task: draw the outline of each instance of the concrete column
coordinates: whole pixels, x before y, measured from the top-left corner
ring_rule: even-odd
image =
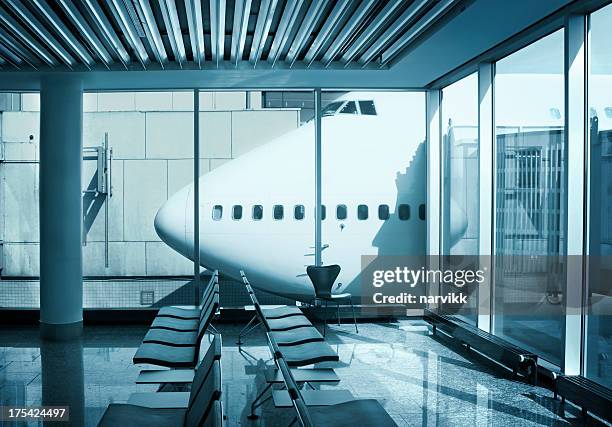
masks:
[[[40,328],[42,337],[61,340],[80,336],[82,331],[83,291],[81,239],[82,218],[81,181],[82,147],[82,85],[73,76],[44,76],[41,89],[39,198],[40,202]]]

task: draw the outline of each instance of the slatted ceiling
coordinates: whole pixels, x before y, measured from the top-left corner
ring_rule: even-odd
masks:
[[[3,70],[88,69],[176,69],[246,67],[277,68],[344,68],[372,68],[387,67],[436,22],[461,3],[470,3],[467,0],[161,0],[0,0],[0,64]]]

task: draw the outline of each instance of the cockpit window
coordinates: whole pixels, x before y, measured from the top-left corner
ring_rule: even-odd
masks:
[[[360,109],[362,115],[377,115],[376,109],[373,101],[369,100],[367,101],[359,101],[359,105]]]
[[[340,102],[333,102],[329,104],[323,109],[322,114],[323,117],[335,115],[337,111],[343,103],[343,101],[338,101]]]
[[[345,104],[345,106],[341,109],[340,113],[343,114],[358,114],[356,105],[354,101],[351,101]]]
[[[213,208],[212,216],[213,220],[218,221],[222,219],[222,217],[223,207],[220,205],[215,205]]]

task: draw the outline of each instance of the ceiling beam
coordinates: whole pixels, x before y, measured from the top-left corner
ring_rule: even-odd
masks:
[[[394,21],[380,37],[377,37],[375,42],[369,47],[367,51],[362,54],[358,61],[360,65],[365,66],[375,58],[387,44],[403,30],[419,13],[423,11],[425,7],[432,0],[414,0],[398,19]]]
[[[9,34],[0,31],[0,42],[5,46],[15,55],[20,59],[24,61],[31,66],[36,69],[40,63],[40,60],[27,49],[20,41]]]
[[[122,31],[127,41],[135,52],[140,62],[145,70],[150,60],[147,51],[142,43],[126,7],[122,0],[106,0],[106,2]]]
[[[4,26],[29,47],[30,50],[51,67],[55,67],[58,63],[51,53],[43,46],[22,26],[0,5],[0,21],[2,21]]]
[[[71,68],[76,65],[76,61],[72,56],[60,43],[30,11],[25,6],[20,0],[5,0],[5,1],[26,25],[44,42],[46,46],[56,54],[67,66]]]
[[[265,45],[272,21],[278,2],[278,0],[263,0],[261,6],[256,26],[255,34],[251,48],[250,56],[249,60],[256,66],[258,60],[261,59],[261,54]]]
[[[78,29],[82,35],[87,41],[96,54],[107,66],[113,63],[113,59],[108,52],[100,40],[81,14],[75,5],[72,0],[56,0],[64,12]]]
[[[164,44],[160,34],[159,29],[154,17],[149,0],[138,0],[138,2],[133,2],[139,19],[144,31],[147,40],[156,57],[162,68],[168,63],[168,59]]]
[[[350,46],[340,59],[341,62],[346,65],[350,63],[364,48],[368,43],[372,42],[377,32],[381,30],[384,26],[388,24],[390,19],[400,8],[405,3],[397,1],[391,1],[382,9],[370,23],[368,26]]]
[[[192,49],[193,61],[201,68],[205,60],[205,49],[203,27],[203,22],[201,4],[201,0],[185,0],[185,5],[187,16],[191,47]]]
[[[242,1],[238,0],[235,4],[232,37],[232,44],[231,48],[230,61],[238,65],[238,62],[242,60],[246,38],[249,16],[250,18],[251,0],[246,0]]]
[[[322,61],[325,66],[329,66],[339,52],[356,29],[363,21],[370,11],[376,0],[363,0],[330,46],[324,55]]]
[[[186,61],[186,53],[176,6],[175,0],[160,0],[159,4],[166,29],[176,63],[177,61],[181,68]]]
[[[420,35],[424,32],[435,22],[462,0],[441,0],[435,5],[400,37],[397,41],[382,53],[381,62],[380,66],[385,66],[401,52],[405,49]]]
[[[321,48],[328,39],[329,35],[337,25],[344,13],[347,7],[350,3],[350,0],[338,0],[330,14],[326,17],[325,22],[312,44],[303,60],[310,66],[315,59]]]
[[[291,31],[305,0],[296,0],[294,1],[288,1],[285,6],[281,19],[270,49],[267,60],[274,66],[282,53],[288,41]]]
[[[126,68],[131,61],[130,55],[129,55],[113,28],[110,22],[102,10],[97,0],[83,0],[83,3],[86,7],[89,14],[96,25],[102,33],[107,42],[113,49],[116,56]]]
[[[299,57],[299,53],[303,50],[304,44],[311,33],[318,20],[322,13],[327,2],[322,0],[313,0],[308,10],[292,44],[286,56],[285,61],[289,63],[293,66]]]

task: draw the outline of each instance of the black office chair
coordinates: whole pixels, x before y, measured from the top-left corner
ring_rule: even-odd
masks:
[[[324,335],[325,337],[327,318],[327,310],[328,302],[333,302],[337,304],[337,311],[338,325],[340,325],[340,315],[339,313],[340,301],[348,299],[352,312],[356,333],[358,333],[356,318],[352,301],[352,295],[349,293],[334,294],[332,291],[333,286],[341,270],[340,265],[316,266],[312,265],[307,267],[307,273],[314,287],[315,293],[315,299],[325,301],[324,328]]]

